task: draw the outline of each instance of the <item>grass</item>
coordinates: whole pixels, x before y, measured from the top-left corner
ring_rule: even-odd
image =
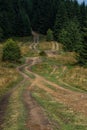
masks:
[[[66,106],[65,105],[54,100],[52,96],[45,91],[44,91],[41,89],[36,87],[34,88],[38,88],[33,90],[32,95],[37,101],[45,110],[45,111],[48,115],[54,130],[61,130],[59,129],[64,130],[87,130],[87,118],[80,113],[75,113],[71,110],[73,109],[66,108],[68,107]]]
[[[36,78],[35,77],[34,75],[26,70],[21,70],[32,79]]]
[[[0,47],[0,101],[2,97],[6,92],[7,94],[8,89],[9,90],[17,84],[22,80],[22,76],[17,72],[16,67],[19,65],[7,62],[2,62],[1,58],[2,60],[2,52],[3,44],[1,44]]]
[[[37,73],[45,77],[51,81],[63,86],[67,88],[69,88],[76,91],[81,91],[79,90],[87,91],[87,68],[85,68],[75,65],[76,62],[74,58],[74,54],[70,53],[72,54],[63,54],[62,56],[60,53],[61,57],[62,57],[60,61],[60,57],[58,60],[59,55],[57,58],[43,58],[43,62],[38,64],[34,66],[32,66],[32,70]],[[66,61],[64,61],[64,55],[65,55],[65,57]],[[66,56],[66,55],[67,55],[67,59]],[[71,61],[70,59],[71,56]]]
[[[18,73],[16,69],[1,67],[0,68],[0,100],[1,98],[7,91],[13,87],[19,82],[22,80],[22,76]]]
[[[30,49],[29,47],[30,46],[25,44],[21,46],[21,48],[22,56],[29,57],[34,57],[38,56],[38,52],[35,50]]]
[[[57,91],[57,88],[53,87],[53,86],[46,83],[44,83],[44,85],[51,89],[55,91]]]
[[[15,91],[14,90],[10,97],[9,102],[9,103],[5,116],[5,121],[3,126],[3,130],[27,130],[26,126],[27,112],[24,106],[23,102],[23,98],[22,94],[23,96],[23,91],[24,91],[26,86],[29,85],[29,81],[25,81],[25,82],[18,87],[17,87]]]

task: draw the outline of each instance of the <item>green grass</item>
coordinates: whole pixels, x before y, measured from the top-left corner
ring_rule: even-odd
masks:
[[[17,84],[23,80],[23,78],[20,74],[18,78],[16,79],[18,80],[13,81],[7,85],[5,85],[5,87],[0,90],[0,101],[6,93],[11,89],[17,85]]]
[[[32,66],[32,71],[36,72],[36,73],[41,75],[48,79],[49,80],[57,84],[62,86],[63,87],[70,89],[74,91],[86,92],[87,90],[86,83],[87,85],[86,75],[87,69],[83,68],[81,68],[78,66],[68,64],[66,65],[62,64],[59,62],[58,61],[58,60],[54,58],[55,59],[51,58],[52,59],[44,57],[43,60],[43,62],[39,64]],[[56,65],[56,69],[54,73],[53,71],[55,67]]]
[[[32,79],[36,78],[35,77],[33,74],[28,71],[24,69],[21,71],[23,72],[27,75]],[[27,65],[26,64],[26,66],[27,66]]]
[[[25,82],[18,87],[17,87],[15,91],[14,90],[10,97],[9,102],[9,103],[5,116],[5,121],[3,127],[4,127],[3,130],[27,130],[26,126],[27,112],[24,106],[23,101],[23,91],[25,90],[26,86],[30,84],[29,81],[25,81]]]
[[[53,87],[53,86],[46,83],[44,83],[44,85],[51,89],[55,91],[57,91],[57,88]]]
[[[30,77],[32,79],[36,78],[35,77],[32,73],[29,73],[29,72],[25,70],[24,73]]]
[[[58,102],[54,100],[52,96],[45,91],[42,91],[44,90],[38,88],[38,89],[33,90],[32,95],[35,99],[45,110],[45,111],[49,117],[50,120],[54,130],[87,130],[87,118],[80,113],[74,113],[73,111],[63,104]]]

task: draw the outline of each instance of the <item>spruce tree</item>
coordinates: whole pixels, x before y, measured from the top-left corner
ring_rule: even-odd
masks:
[[[58,42],[59,38],[59,34],[61,30],[64,26],[68,19],[66,9],[64,2],[61,2],[60,0],[58,10],[57,12],[56,19],[54,27],[54,36],[55,40],[57,40]]]
[[[84,43],[83,46],[82,50],[80,51],[78,57],[77,58],[80,65],[85,65],[87,68],[87,43]]]
[[[53,41],[53,31],[50,29],[48,29],[46,39],[48,41]]]
[[[65,27],[61,30],[59,37],[59,41],[62,43],[63,43],[65,50],[72,51],[76,51],[77,53],[80,49],[81,51],[82,45],[82,36],[80,32],[80,28],[78,22],[75,20],[71,21],[68,21],[68,22]]]
[[[85,22],[87,18],[87,14],[86,9],[85,2],[83,2],[80,7],[80,24],[82,28],[83,29],[85,25]]]

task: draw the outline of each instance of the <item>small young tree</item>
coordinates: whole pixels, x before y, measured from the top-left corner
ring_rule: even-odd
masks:
[[[19,47],[16,42],[11,39],[7,40],[3,48],[3,53],[2,60],[5,61],[18,62],[21,56],[20,48]]]
[[[48,41],[52,41],[53,39],[53,33],[51,29],[48,29],[46,39]]]

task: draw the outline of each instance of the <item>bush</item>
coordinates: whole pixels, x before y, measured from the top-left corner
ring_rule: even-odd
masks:
[[[5,61],[18,62],[21,56],[20,48],[19,47],[16,42],[11,39],[7,40],[3,48],[3,53],[2,60]]]
[[[46,52],[44,51],[42,51],[38,54],[41,56],[47,56]]]
[[[51,29],[48,29],[46,39],[48,41],[52,41],[53,39],[53,33]]]

